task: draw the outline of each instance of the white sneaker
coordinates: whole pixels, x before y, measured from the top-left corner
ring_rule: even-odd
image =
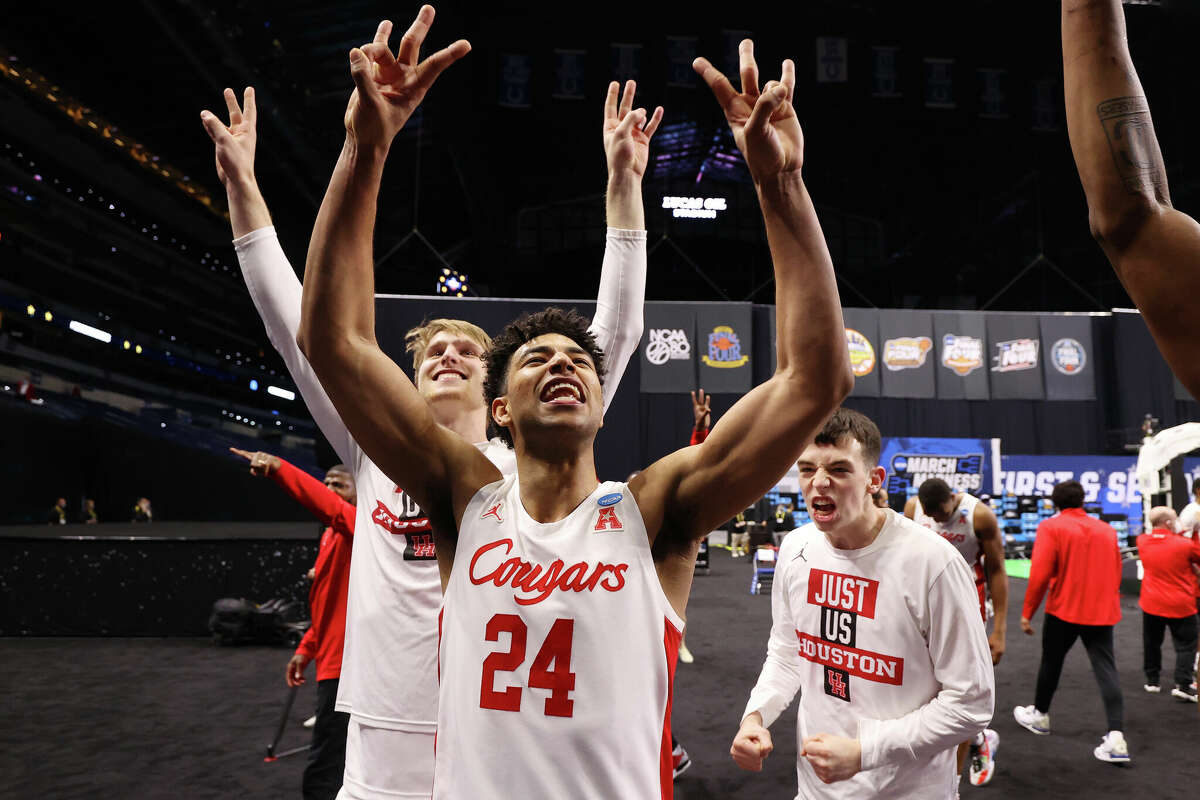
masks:
[[[1193,686],[1176,685],[1170,694],[1182,702],[1186,702],[1197,703],[1197,689]]]
[[[314,728],[316,721],[316,715],[313,715],[302,723],[304,728]]]
[[[1144,684],[1144,690],[1149,693],[1161,693],[1161,686],[1157,684]]]
[[[679,661],[685,664],[690,664],[694,662],[694,658],[692,654],[687,648],[685,643],[681,641],[678,652]]]
[[[1034,705],[1016,706],[1013,711],[1015,720],[1023,727],[1038,735],[1048,735],[1050,731],[1050,720],[1049,715],[1038,712]]]
[[[1094,749],[1094,755],[1097,759],[1113,763],[1127,763],[1131,760],[1127,744],[1121,731],[1110,731],[1102,740],[1101,744]]]

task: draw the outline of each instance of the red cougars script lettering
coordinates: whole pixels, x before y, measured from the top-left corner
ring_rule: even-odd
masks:
[[[850,675],[881,683],[893,685],[902,685],[904,659],[825,641],[811,635],[796,631],[799,642],[799,655],[808,660],[828,667],[832,667],[846,671]]]
[[[542,602],[556,590],[577,592],[594,591],[598,586],[609,592],[619,592],[625,585],[625,574],[629,564],[612,565],[599,562],[593,567],[586,562],[579,562],[568,566],[559,558],[546,567],[516,557],[502,558],[512,552],[513,544],[512,539],[502,539],[481,546],[474,554],[469,564],[469,577],[474,586],[490,582],[498,587],[509,585],[523,594],[514,594],[514,598],[519,605],[531,605]]]
[[[873,620],[879,583],[874,580],[852,575],[848,575],[811,568],[808,583],[808,603],[852,612]]]

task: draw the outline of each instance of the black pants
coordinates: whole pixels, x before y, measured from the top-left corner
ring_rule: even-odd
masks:
[[[334,711],[339,679],[328,679],[317,682],[317,700],[316,717],[308,761],[303,774],[302,788],[304,800],[333,800],[342,786],[345,763],[346,740],[349,714]]]
[[[1160,679],[1161,661],[1161,647],[1166,627],[1170,628],[1173,645],[1176,653],[1174,679],[1176,685],[1186,687],[1192,682],[1192,668],[1198,633],[1196,615],[1180,618],[1167,618],[1143,612],[1144,669],[1147,684],[1157,685]]]
[[[1044,614],[1042,656],[1038,674],[1035,698],[1035,708],[1042,713],[1048,712],[1059,680],[1066,655],[1077,639],[1082,639],[1100,690],[1107,718],[1108,730],[1123,730],[1123,702],[1113,650],[1113,626],[1095,626],[1072,624],[1049,614]]]

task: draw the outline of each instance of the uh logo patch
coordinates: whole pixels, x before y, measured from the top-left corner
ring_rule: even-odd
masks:
[[[903,681],[903,659],[858,648],[857,625],[859,618],[875,619],[879,581],[810,567],[807,602],[820,608],[820,622],[818,636],[796,630],[800,657],[823,666],[825,694],[846,702],[851,702],[851,677],[900,686]]]
[[[616,506],[623,498],[622,493],[610,493],[599,498],[597,502],[597,516],[593,531],[600,532],[607,530],[619,531],[623,530],[623,526],[616,512]]]

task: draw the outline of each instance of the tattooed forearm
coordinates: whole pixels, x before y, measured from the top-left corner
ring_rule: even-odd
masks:
[[[1144,195],[1151,192],[1157,201],[1166,205],[1170,204],[1165,167],[1154,131],[1148,104],[1144,96],[1110,98],[1097,105],[1097,114],[1106,134],[1117,172],[1129,194]]]

